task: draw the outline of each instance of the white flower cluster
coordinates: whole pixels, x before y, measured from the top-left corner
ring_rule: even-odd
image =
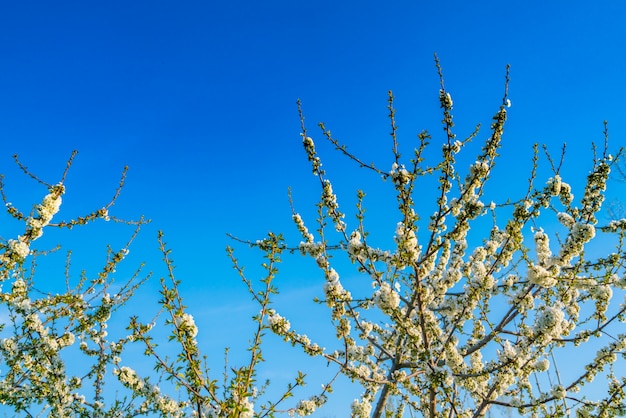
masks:
[[[333,305],[337,302],[345,301],[349,301],[351,299],[351,295],[349,291],[345,290],[340,282],[338,273],[333,268],[329,268],[326,272],[326,281],[324,285],[324,289],[327,300],[327,304]]]
[[[375,355],[375,351],[374,347],[370,344],[363,345],[359,345],[353,344],[348,347],[345,353],[345,358],[351,362],[349,363],[353,366],[358,363],[368,363],[371,361],[370,357]]]
[[[317,175],[321,174],[321,168],[322,164],[320,158],[317,156],[313,139],[301,133],[303,139],[303,143],[308,159],[311,163],[313,168],[313,174]]]
[[[245,397],[239,401],[239,406],[242,412],[240,412],[239,417],[240,418],[253,418],[254,416],[254,405],[250,399],[248,398],[250,397]]]
[[[124,365],[123,367],[114,369],[112,374],[116,375],[120,382],[135,392],[135,394],[146,398],[139,409],[146,413],[150,408],[154,408],[165,416],[182,418],[185,405],[184,403],[180,403],[160,393],[160,389],[156,386],[150,384],[145,380],[139,377],[133,369]]]
[[[276,311],[270,310],[268,318],[268,322],[272,330],[276,333],[280,335],[284,335],[290,330],[291,326],[289,321],[280,315],[275,312]]]
[[[400,302],[400,296],[387,282],[383,282],[378,290],[373,294],[373,299],[377,306],[384,312],[390,313],[399,306]]]
[[[449,92],[445,92],[442,88],[440,91],[440,102],[442,107],[448,110],[451,110],[453,105],[453,101]]]
[[[442,146],[444,153],[446,153],[450,152],[455,154],[459,153],[462,148],[463,144],[461,141],[457,140],[456,140],[449,145],[447,143]]]
[[[418,244],[417,238],[413,229],[406,227],[402,221],[397,223],[395,239],[398,246],[398,255],[405,265],[417,262],[419,258],[421,250]]]
[[[164,415],[170,417],[182,417],[183,415],[182,409],[180,404],[176,401],[168,397],[158,395],[158,391],[155,395],[154,405],[158,411],[159,411]],[[150,401],[146,401],[150,404],[153,403]]]
[[[547,180],[547,191],[550,195],[554,196],[558,196],[561,194],[562,180],[560,176],[559,175],[555,175],[555,176]]]
[[[535,370],[539,372],[543,372],[548,370],[550,365],[550,361],[544,358],[535,362],[534,367]]]
[[[59,210],[62,201],[60,193],[52,193],[45,196],[42,204],[37,207],[37,211],[43,226],[45,226],[51,221],[53,217]],[[61,185],[56,185],[59,187],[64,187]]]
[[[299,416],[306,416],[310,415],[314,413],[317,407],[316,401],[312,400],[302,400],[297,404],[295,413],[296,412]]]
[[[564,399],[567,394],[567,392],[565,388],[561,385],[556,385],[551,388],[551,396],[555,397],[557,399]]]
[[[557,281],[552,272],[545,268],[540,265],[534,264],[530,264],[528,271],[528,278],[530,283],[546,288],[553,287],[557,282]]]
[[[534,332],[540,342],[541,341],[547,343],[561,336],[564,330],[567,330],[569,321],[565,320],[564,313],[559,306],[544,306],[537,316],[534,327]]]
[[[323,253],[324,247],[322,243],[316,242],[314,240],[314,236],[310,233],[308,229],[305,225],[300,215],[296,213],[292,217],[299,231],[303,237],[306,241],[300,242],[299,247],[300,252],[303,256],[308,254],[317,259],[318,259],[318,264],[322,268],[326,268],[319,262],[321,262],[320,258],[324,259]]]
[[[622,230],[626,229],[626,218],[621,218],[623,219],[614,220],[610,221],[606,227],[606,230],[610,232],[617,232],[618,230]]]
[[[582,200],[582,207],[581,214],[591,222],[596,222],[595,214],[599,211],[604,200],[604,193],[606,190],[606,185],[610,172],[610,165],[605,161],[601,161],[588,176],[585,191]]]
[[[294,213],[292,217],[299,231],[306,240],[306,242],[314,242],[314,237],[309,231],[300,215],[296,213]]]
[[[468,284],[477,291],[488,291],[492,289],[495,284],[495,281],[492,275],[488,272],[489,262],[486,256],[490,255],[486,247],[477,247],[474,252],[470,257],[470,261],[468,264],[468,268],[472,274],[472,279]],[[497,248],[497,244],[493,244],[495,249]],[[493,251],[492,247],[489,251]]]
[[[387,263],[392,261],[392,255],[389,251],[385,251],[367,246],[362,240],[362,237],[359,231],[356,230],[351,233],[349,241],[348,240],[347,251],[348,255],[352,261],[356,261],[360,263],[365,263],[367,259],[373,262],[382,261]]]
[[[574,225],[576,223],[574,219],[570,214],[563,212],[558,212],[557,217],[558,221],[564,226],[569,229],[571,229]]]
[[[583,251],[585,244],[595,237],[596,232],[594,225],[587,223],[575,223],[572,227],[570,233],[567,238],[566,241],[561,248],[559,255],[559,262],[563,264],[569,263],[574,258],[578,256]]]
[[[360,232],[355,230],[351,234],[348,244],[347,248],[348,254],[351,258],[359,261],[360,262],[364,262],[367,257],[363,250],[365,246],[361,240],[361,236]]]
[[[370,402],[366,400],[358,401],[360,400],[356,399],[351,403],[351,414],[352,418],[369,418],[371,413],[372,407]]]
[[[446,216],[436,210],[430,218],[431,220],[428,225],[428,230],[432,232],[445,232],[447,229],[446,220]]]
[[[1,341],[0,345],[3,351],[6,353],[5,356],[10,357],[16,354],[18,347],[16,342],[14,338],[12,337],[10,338],[5,338]]]
[[[560,193],[559,197],[561,201],[564,205],[570,205],[574,199],[574,194],[572,193],[572,189],[570,185],[561,180],[560,187]]]
[[[308,254],[312,256],[317,259],[321,257],[322,259],[324,255],[322,255],[324,247],[322,243],[318,242],[306,241],[302,241],[299,245],[299,250],[302,255],[306,255]],[[318,260],[318,265],[320,264]]]
[[[222,416],[221,411],[221,407],[218,405],[206,404],[201,406],[200,412],[194,410],[192,413],[192,417],[207,418],[218,418]]]
[[[398,165],[395,161],[392,165],[392,168],[389,174],[396,185],[402,186],[409,183],[411,179],[411,175],[406,169],[403,165]]]
[[[223,408],[224,405],[216,404],[208,404],[202,405],[200,412],[193,410],[192,415],[193,417],[204,418],[220,418],[228,416],[229,417],[234,416],[242,418],[254,418],[254,404],[251,402],[249,397],[245,397],[241,399],[236,395],[232,399],[233,403],[229,402],[227,407]],[[255,387],[253,391],[257,391]]]
[[[16,299],[21,299],[26,297],[27,295],[27,285],[25,281],[23,279],[19,278],[19,279],[15,280],[12,285],[11,287],[11,291],[13,295]]]
[[[520,312],[523,312],[533,310],[535,307],[535,300],[532,293],[526,289],[522,288],[515,294],[511,300],[511,304],[515,305]]]
[[[191,338],[195,338],[198,333],[198,329],[195,323],[193,316],[187,313],[183,313],[182,315],[177,315],[175,319],[175,323],[177,328]]]
[[[329,180],[325,179],[323,181],[323,185],[322,202],[327,209],[335,225],[335,229],[340,232],[345,230],[346,226],[343,220],[343,214],[339,212],[339,208],[336,196],[332,189],[332,185]]]
[[[470,177],[478,179],[487,176],[490,170],[490,168],[489,164],[485,161],[476,161],[475,163],[470,166],[469,175]]]
[[[18,236],[17,240],[10,239],[8,242],[8,248],[11,253],[15,255],[21,260],[25,259],[30,253],[30,248],[28,243],[24,237]]]
[[[56,186],[52,187],[49,194],[45,196],[41,204],[35,206],[37,216],[28,218],[27,221],[27,225],[29,228],[29,234],[33,240],[41,236],[43,232],[42,229],[49,224],[53,217],[59,211],[62,201],[61,195],[64,193],[64,186],[61,184],[57,184]]]
[[[7,241],[6,250],[0,257],[0,261],[6,268],[2,275],[6,278],[6,272],[15,266],[15,263],[21,263],[30,253],[30,242],[40,237],[43,233],[43,229],[51,221],[53,217],[59,210],[62,201],[61,196],[64,191],[64,187],[61,183],[50,188],[50,193],[45,196],[41,204],[35,206],[37,215],[26,219],[27,230],[25,236],[20,236],[16,239],[10,239]]]
[[[613,291],[610,285],[601,283],[597,283],[596,285],[590,287],[588,291],[591,296],[595,300],[599,303],[608,303],[613,295]]]
[[[498,351],[498,356],[501,361],[506,363],[514,360],[518,357],[518,352],[516,348],[511,344],[509,340],[505,340],[503,344],[502,349]]]
[[[480,189],[488,177],[490,170],[490,166],[488,162],[480,159],[470,166],[469,170],[464,183],[461,189],[461,195],[459,199],[453,198],[450,202],[450,208],[452,216],[459,216],[461,213],[471,219],[475,218],[484,213],[484,204],[480,199]]]
[[[121,382],[129,387],[135,391],[141,391],[144,387],[144,380],[140,379],[135,371],[129,367],[125,366],[118,369],[114,369],[113,373],[118,376],[118,378]]]
[[[109,215],[108,209],[105,206],[97,211],[97,215],[101,218],[108,222],[111,219]]]
[[[552,253],[550,247],[550,243],[548,235],[541,229],[536,232],[534,236],[535,244],[536,248],[537,258],[540,264],[545,264],[549,263]]]

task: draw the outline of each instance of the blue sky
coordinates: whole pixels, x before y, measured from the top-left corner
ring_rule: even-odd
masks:
[[[132,251],[137,260],[147,260],[149,269],[159,270],[156,230],[163,229],[174,254],[184,295],[195,316],[204,322],[205,344],[218,353],[215,369],[220,370],[220,346],[246,343],[245,326],[226,338],[217,330],[234,329],[254,312],[247,310],[249,299],[225,256],[226,232],[254,240],[272,230],[296,239],[286,192],[291,186],[298,209],[312,214],[318,186],[311,174],[300,141],[296,99],[301,97],[308,124],[346,207],[353,207],[356,188],[367,189],[368,179],[343,164],[322,141],[314,126],[321,120],[348,147],[383,168],[391,165],[385,94],[394,90],[400,139],[408,156],[418,131],[430,129],[434,142],[441,139],[437,76],[432,53],[438,53],[455,106],[458,136],[466,136],[477,122],[487,127],[501,100],[506,63],[511,64],[510,109],[501,166],[504,182],[496,184],[501,191],[515,178],[524,190],[533,142],[547,143],[555,153],[567,141],[569,169],[582,180],[581,164],[590,162],[590,141],[602,141],[602,121],[608,119],[613,149],[624,144],[626,45],[626,4],[620,1],[418,2],[332,1],[253,1],[4,2],[0,9],[0,164],[11,200],[27,208],[45,194],[13,168],[11,155],[18,154],[27,166],[50,182],[57,180],[72,149],[80,151],[67,182],[68,190],[60,217],[71,217],[97,208],[108,201],[124,165],[130,166],[126,187],[112,214],[133,219],[143,214],[153,220]],[[320,289],[320,278],[303,272],[297,259],[277,284],[289,294],[311,299],[307,289]],[[103,241],[121,242],[127,237],[113,227]],[[89,243],[104,227],[96,225],[93,230],[76,233]],[[243,248],[239,253],[244,264],[259,264],[257,259]],[[54,236],[40,245],[54,245]],[[2,230],[5,239],[15,232]],[[147,289],[156,290],[156,279]]]

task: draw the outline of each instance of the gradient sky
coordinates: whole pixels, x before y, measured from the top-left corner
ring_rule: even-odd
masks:
[[[301,97],[308,124],[345,207],[353,208],[356,190],[375,180],[344,164],[321,139],[315,125],[321,120],[348,147],[385,170],[391,163],[386,102],[388,89],[395,91],[400,140],[408,156],[419,130],[430,129],[434,142],[443,141],[438,100],[438,79],[432,55],[438,53],[453,100],[459,137],[465,137],[478,122],[486,128],[501,102],[506,64],[511,64],[509,121],[505,129],[498,198],[506,199],[513,178],[523,191],[529,173],[532,143],[546,143],[556,154],[563,142],[568,142],[567,169],[581,182],[590,163],[590,141],[602,142],[603,120],[608,120],[613,150],[625,144],[626,46],[626,4],[622,1],[394,1],[194,1],[168,2],[155,0],[91,2],[4,1],[0,7],[0,163],[10,201],[27,209],[47,192],[20,174],[12,162],[13,153],[44,180],[56,183],[72,150],[80,151],[66,183],[68,190],[60,216],[66,219],[101,207],[110,198],[125,164],[130,167],[126,187],[111,214],[129,219],[145,215],[153,220],[131,251],[135,262],[145,260],[157,277],[163,274],[156,243],[156,230],[163,230],[172,249],[183,294],[201,328],[200,340],[213,357],[216,374],[221,370],[221,346],[244,346],[254,307],[226,257],[227,232],[248,239],[262,238],[268,231],[285,232],[295,245],[299,242],[291,221],[286,189],[291,186],[297,208],[312,216],[319,186],[312,177],[300,141],[296,99]],[[301,271],[304,261],[294,258],[276,284],[285,292],[279,301],[302,322],[291,321],[302,330],[328,323],[321,310],[319,319],[297,308],[321,291],[321,278],[316,270]],[[114,244],[125,241],[129,231],[98,224],[75,233],[80,249],[98,238]],[[352,393],[344,401],[329,405],[328,416],[345,416]],[[253,266],[259,264],[258,254],[239,247],[241,262]],[[20,231],[9,224],[0,234],[6,239]],[[41,248],[54,246],[56,235],[42,237]],[[155,294],[157,278],[147,285],[146,295]],[[397,223],[395,219],[383,219],[377,228]]]

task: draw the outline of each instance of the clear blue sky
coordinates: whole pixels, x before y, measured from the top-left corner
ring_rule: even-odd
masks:
[[[441,141],[437,77],[432,54],[438,53],[453,100],[460,138],[479,122],[487,126],[501,101],[506,63],[511,65],[510,108],[501,168],[524,188],[533,142],[546,142],[555,152],[567,141],[572,171],[589,161],[590,141],[602,141],[602,121],[607,118],[614,148],[625,144],[626,3],[619,1],[527,1],[523,2],[411,1],[235,1],[4,2],[0,8],[0,162],[10,200],[28,207],[46,193],[19,175],[10,161],[14,153],[46,180],[56,182],[72,149],[80,151],[67,182],[68,191],[60,217],[70,217],[99,207],[108,201],[124,164],[130,166],[127,185],[112,214],[130,218],[144,214],[152,220],[133,254],[154,270],[160,269],[154,231],[163,229],[174,253],[183,293],[201,325],[204,341],[210,348],[245,343],[248,336],[218,337],[224,315],[233,318],[229,330],[253,313],[241,307],[250,300],[225,257],[226,232],[250,239],[261,238],[268,230],[283,231],[295,239],[286,190],[291,186],[299,209],[310,213],[318,191],[300,143],[296,98],[302,99],[310,133],[317,134],[315,124],[321,120],[349,147],[383,168],[391,163],[385,93],[391,88],[395,93],[400,138],[408,156],[417,132],[428,128]],[[319,143],[346,207],[353,207],[356,188],[367,188],[367,180],[338,165],[339,159]],[[322,288],[314,273],[294,284],[297,269],[287,269],[277,286],[296,295],[298,288]],[[254,254],[239,251],[244,264],[258,264]],[[82,233],[87,241],[102,228]],[[125,238],[111,229],[111,242]],[[220,350],[213,369],[220,370]],[[6,239],[15,232],[3,230]]]

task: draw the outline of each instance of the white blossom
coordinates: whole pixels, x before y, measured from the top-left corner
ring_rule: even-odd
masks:
[[[27,257],[30,253],[30,249],[28,243],[23,240],[23,237],[19,237],[18,240],[9,239],[8,243],[8,247],[10,251],[14,254],[20,259],[22,260]]]
[[[398,307],[400,302],[400,296],[387,282],[383,282],[380,286],[380,289],[375,292],[373,297],[375,302],[381,310],[385,312],[389,312]]]
[[[182,314],[175,317],[175,322],[179,330],[180,330],[186,334],[191,338],[196,338],[198,331],[197,325],[196,327],[193,316],[187,313]]]
[[[372,408],[371,403],[365,400],[360,401],[356,398],[351,405],[351,412],[352,412],[351,416],[354,418],[369,418],[371,413]]]
[[[565,389],[562,385],[556,385],[551,388],[551,396],[555,397],[557,399],[563,399],[567,394],[566,390]]]
[[[538,314],[535,324],[534,329],[535,334],[540,336],[543,341],[549,341],[556,338],[559,338],[565,326],[564,314],[561,308],[557,306],[544,306],[542,310]]]
[[[315,411],[317,406],[315,401],[311,400],[302,400],[297,404],[296,409],[296,413],[300,416],[307,416],[313,414]]]
[[[134,370],[126,366],[124,366],[118,369],[114,369],[114,373],[117,375],[119,380],[126,385],[132,389],[136,391],[143,389],[145,383],[138,376]]]
[[[280,315],[276,313],[272,309],[268,317],[268,322],[270,326],[273,331],[280,335],[284,335],[289,331],[291,326],[289,321],[284,318]]]
[[[402,165],[398,165],[395,161],[392,165],[392,168],[389,174],[394,182],[399,185],[404,185],[410,182],[411,175],[406,168]]]
[[[239,414],[239,418],[253,418],[254,416],[254,405],[247,396],[239,402],[240,407],[242,408],[242,412]]]

